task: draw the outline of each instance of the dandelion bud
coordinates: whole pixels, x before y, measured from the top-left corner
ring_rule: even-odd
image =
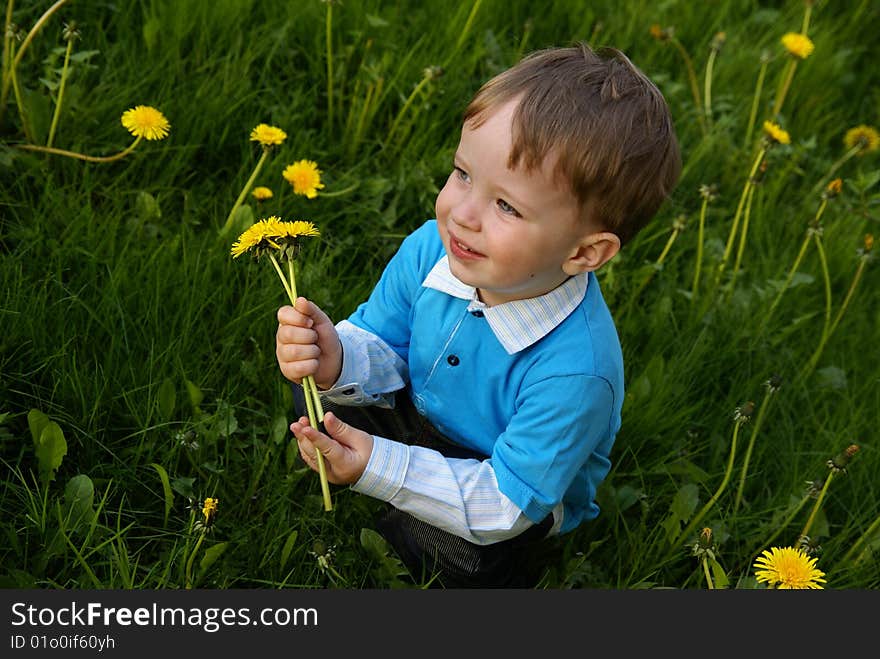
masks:
[[[833,458],[827,462],[827,466],[833,471],[838,472],[842,471],[845,472],[848,464],[851,459],[859,450],[859,445],[852,444]]]
[[[708,527],[704,527],[700,533],[699,542],[700,547],[704,549],[711,549],[713,545],[713,536],[712,529]]]
[[[825,198],[831,198],[835,197],[841,193],[842,189],[842,178],[835,178],[827,184],[823,196]]]
[[[669,39],[672,35],[672,28],[663,28],[657,23],[651,25],[649,29],[651,36],[659,41],[664,41]]]
[[[726,32],[720,31],[715,34],[710,45],[711,49],[717,52],[721,50],[726,40]]]
[[[874,239],[873,235],[869,233],[865,235],[864,240],[864,250],[866,253],[872,251],[874,243]]]
[[[682,214],[678,216],[674,219],[672,224],[673,230],[679,232],[685,229],[686,223],[686,216]]]

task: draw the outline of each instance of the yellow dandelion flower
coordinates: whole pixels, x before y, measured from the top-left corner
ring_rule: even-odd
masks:
[[[165,138],[168,134],[170,125],[166,117],[158,110],[149,106],[140,105],[123,112],[121,119],[122,125],[135,137],[151,140],[157,140]]]
[[[841,178],[835,178],[827,184],[826,188],[826,192],[829,197],[833,197],[839,195],[841,192],[843,183]]]
[[[262,251],[270,247],[280,251],[281,247],[276,240],[281,236],[280,219],[274,215],[255,223],[242,233],[231,249],[231,253],[234,259],[252,249]]]
[[[311,199],[317,197],[317,190],[325,188],[320,179],[321,172],[314,161],[306,160],[300,160],[287,166],[282,173],[283,177],[292,185],[295,193]]]
[[[864,237],[864,252],[868,252],[872,251],[874,244],[874,238],[873,234],[866,234]]]
[[[271,216],[255,223],[242,233],[231,249],[231,255],[235,258],[253,249],[257,257],[269,249],[281,251],[290,246],[296,246],[297,238],[318,236],[319,232],[312,222],[300,221],[286,222],[275,216]]]
[[[865,125],[860,125],[850,129],[845,133],[844,140],[844,145],[849,149],[860,146],[859,154],[862,155],[880,148],[880,134],[875,128]]]
[[[250,140],[258,142],[265,147],[280,145],[286,139],[287,135],[285,131],[277,127],[268,125],[264,123],[259,123],[252,131],[250,135]]]
[[[814,51],[814,44],[806,35],[798,33],[790,32],[781,37],[781,42],[788,52],[795,57],[801,59],[805,59]]]
[[[207,528],[212,525],[218,509],[219,499],[209,497],[204,500],[202,511],[204,518],[204,523]]]
[[[774,142],[782,144],[790,144],[790,136],[788,132],[783,129],[777,124],[768,120],[763,122],[763,128],[766,136]]]
[[[251,193],[254,198],[258,201],[264,201],[273,198],[273,193],[271,189],[267,187],[263,186],[257,186]]]
[[[774,547],[764,551],[754,564],[756,570],[755,575],[757,582],[766,582],[769,587],[779,589],[822,589],[821,583],[825,583],[825,573],[816,568],[816,558],[810,558],[802,549]]]

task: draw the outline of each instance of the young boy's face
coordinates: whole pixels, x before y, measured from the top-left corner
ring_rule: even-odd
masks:
[[[451,271],[462,282],[478,289],[481,300],[491,306],[514,300],[535,297],[549,292],[578,271],[571,260],[587,231],[579,220],[580,210],[575,196],[565,185],[552,176],[552,161],[530,171],[523,168],[508,169],[508,160],[512,144],[512,117],[517,103],[513,101],[497,109],[477,128],[469,122],[463,126],[452,172],[436,200],[435,208],[439,231],[448,257]]]

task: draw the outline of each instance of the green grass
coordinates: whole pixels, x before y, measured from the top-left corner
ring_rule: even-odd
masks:
[[[353,1],[332,5],[332,67],[327,67],[326,3],[143,0],[139,3],[68,2],[33,39],[16,72],[26,119],[35,144],[47,141],[63,55],[62,24],[76,20],[79,31],[53,146],[94,155],[114,154],[131,143],[119,116],[137,103],[158,107],[172,123],[168,139],[142,143],[125,159],[101,165],[16,149],[26,139],[21,110],[11,92],[0,123],[0,451],[5,472],[0,489],[2,586],[31,588],[185,588],[188,562],[198,537],[191,507],[210,495],[221,500],[217,520],[192,563],[195,587],[420,588],[428,579],[410,580],[371,526],[378,503],[343,488],[333,488],[334,511],[324,513],[318,479],[292,453],[287,423],[292,401],[274,358],[275,311],[287,298],[270,266],[229,258],[230,239],[217,234],[260,154],[248,133],[261,121],[284,128],[289,138],[272,152],[256,184],[272,187],[276,196],[251,212],[315,221],[323,237],[306,244],[298,273],[299,289],[339,320],[366,297],[403,236],[433,215],[433,201],[448,172],[464,105],[481,83],[532,49],[582,40],[620,48],[657,83],[671,105],[685,161],[681,183],[653,223],[598,275],[617,322],[625,356],[627,395],[611,473],[599,492],[602,515],[564,538],[565,555],[541,585],[551,588],[707,588],[701,565],[690,553],[703,526],[713,529],[718,567],[732,587],[755,588],[751,564],[761,549],[795,544],[814,504],[805,486],[828,477],[826,462],[853,443],[860,447],[844,474],[835,474],[808,535],[831,588],[880,587],[880,459],[875,428],[880,391],[875,357],[880,297],[876,262],[869,262],[843,318],[811,373],[797,377],[819,343],[825,310],[825,287],[819,254],[811,243],[793,283],[762,330],[761,323],[792,264],[820,201],[811,191],[845,150],[841,137],[856,124],[880,125],[876,3],[817,1],[809,19],[816,51],[799,65],[779,117],[768,116],[786,60],[779,38],[802,27],[803,2],[557,2],[538,5],[520,0],[444,3]],[[864,234],[878,234],[880,151],[851,159],[837,172],[845,186],[821,217],[833,313],[840,307],[857,267]],[[730,260],[716,289],[713,281],[764,119],[774,119],[791,134],[792,144],[771,149],[751,207],[748,239],[732,289]],[[649,34],[653,23],[670,28],[692,58],[701,89],[711,40],[721,30],[727,38],[714,64],[711,130],[703,134],[680,52]],[[740,507],[733,503],[754,420],[741,426],[729,481],[693,529],[687,527],[724,482],[738,407],[764,401],[768,378],[782,376],[755,441]],[[280,176],[285,165],[302,158],[318,161],[328,193],[352,188],[340,196],[296,197]],[[691,297],[703,185],[716,184],[719,195],[707,207],[701,286]],[[67,452],[56,437],[38,453],[27,418],[32,409],[59,425]],[[769,55],[752,144],[744,142],[763,51]],[[27,33],[49,3],[15,2],[13,21]],[[655,265],[678,217],[687,223],[660,266]],[[442,76],[423,81],[431,66],[442,67]],[[316,560],[332,549],[327,570]]]

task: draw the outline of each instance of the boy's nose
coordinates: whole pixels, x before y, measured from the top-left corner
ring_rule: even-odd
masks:
[[[468,200],[463,200],[452,209],[452,218],[455,223],[471,230],[477,230],[479,226],[479,214],[473,202]]]

